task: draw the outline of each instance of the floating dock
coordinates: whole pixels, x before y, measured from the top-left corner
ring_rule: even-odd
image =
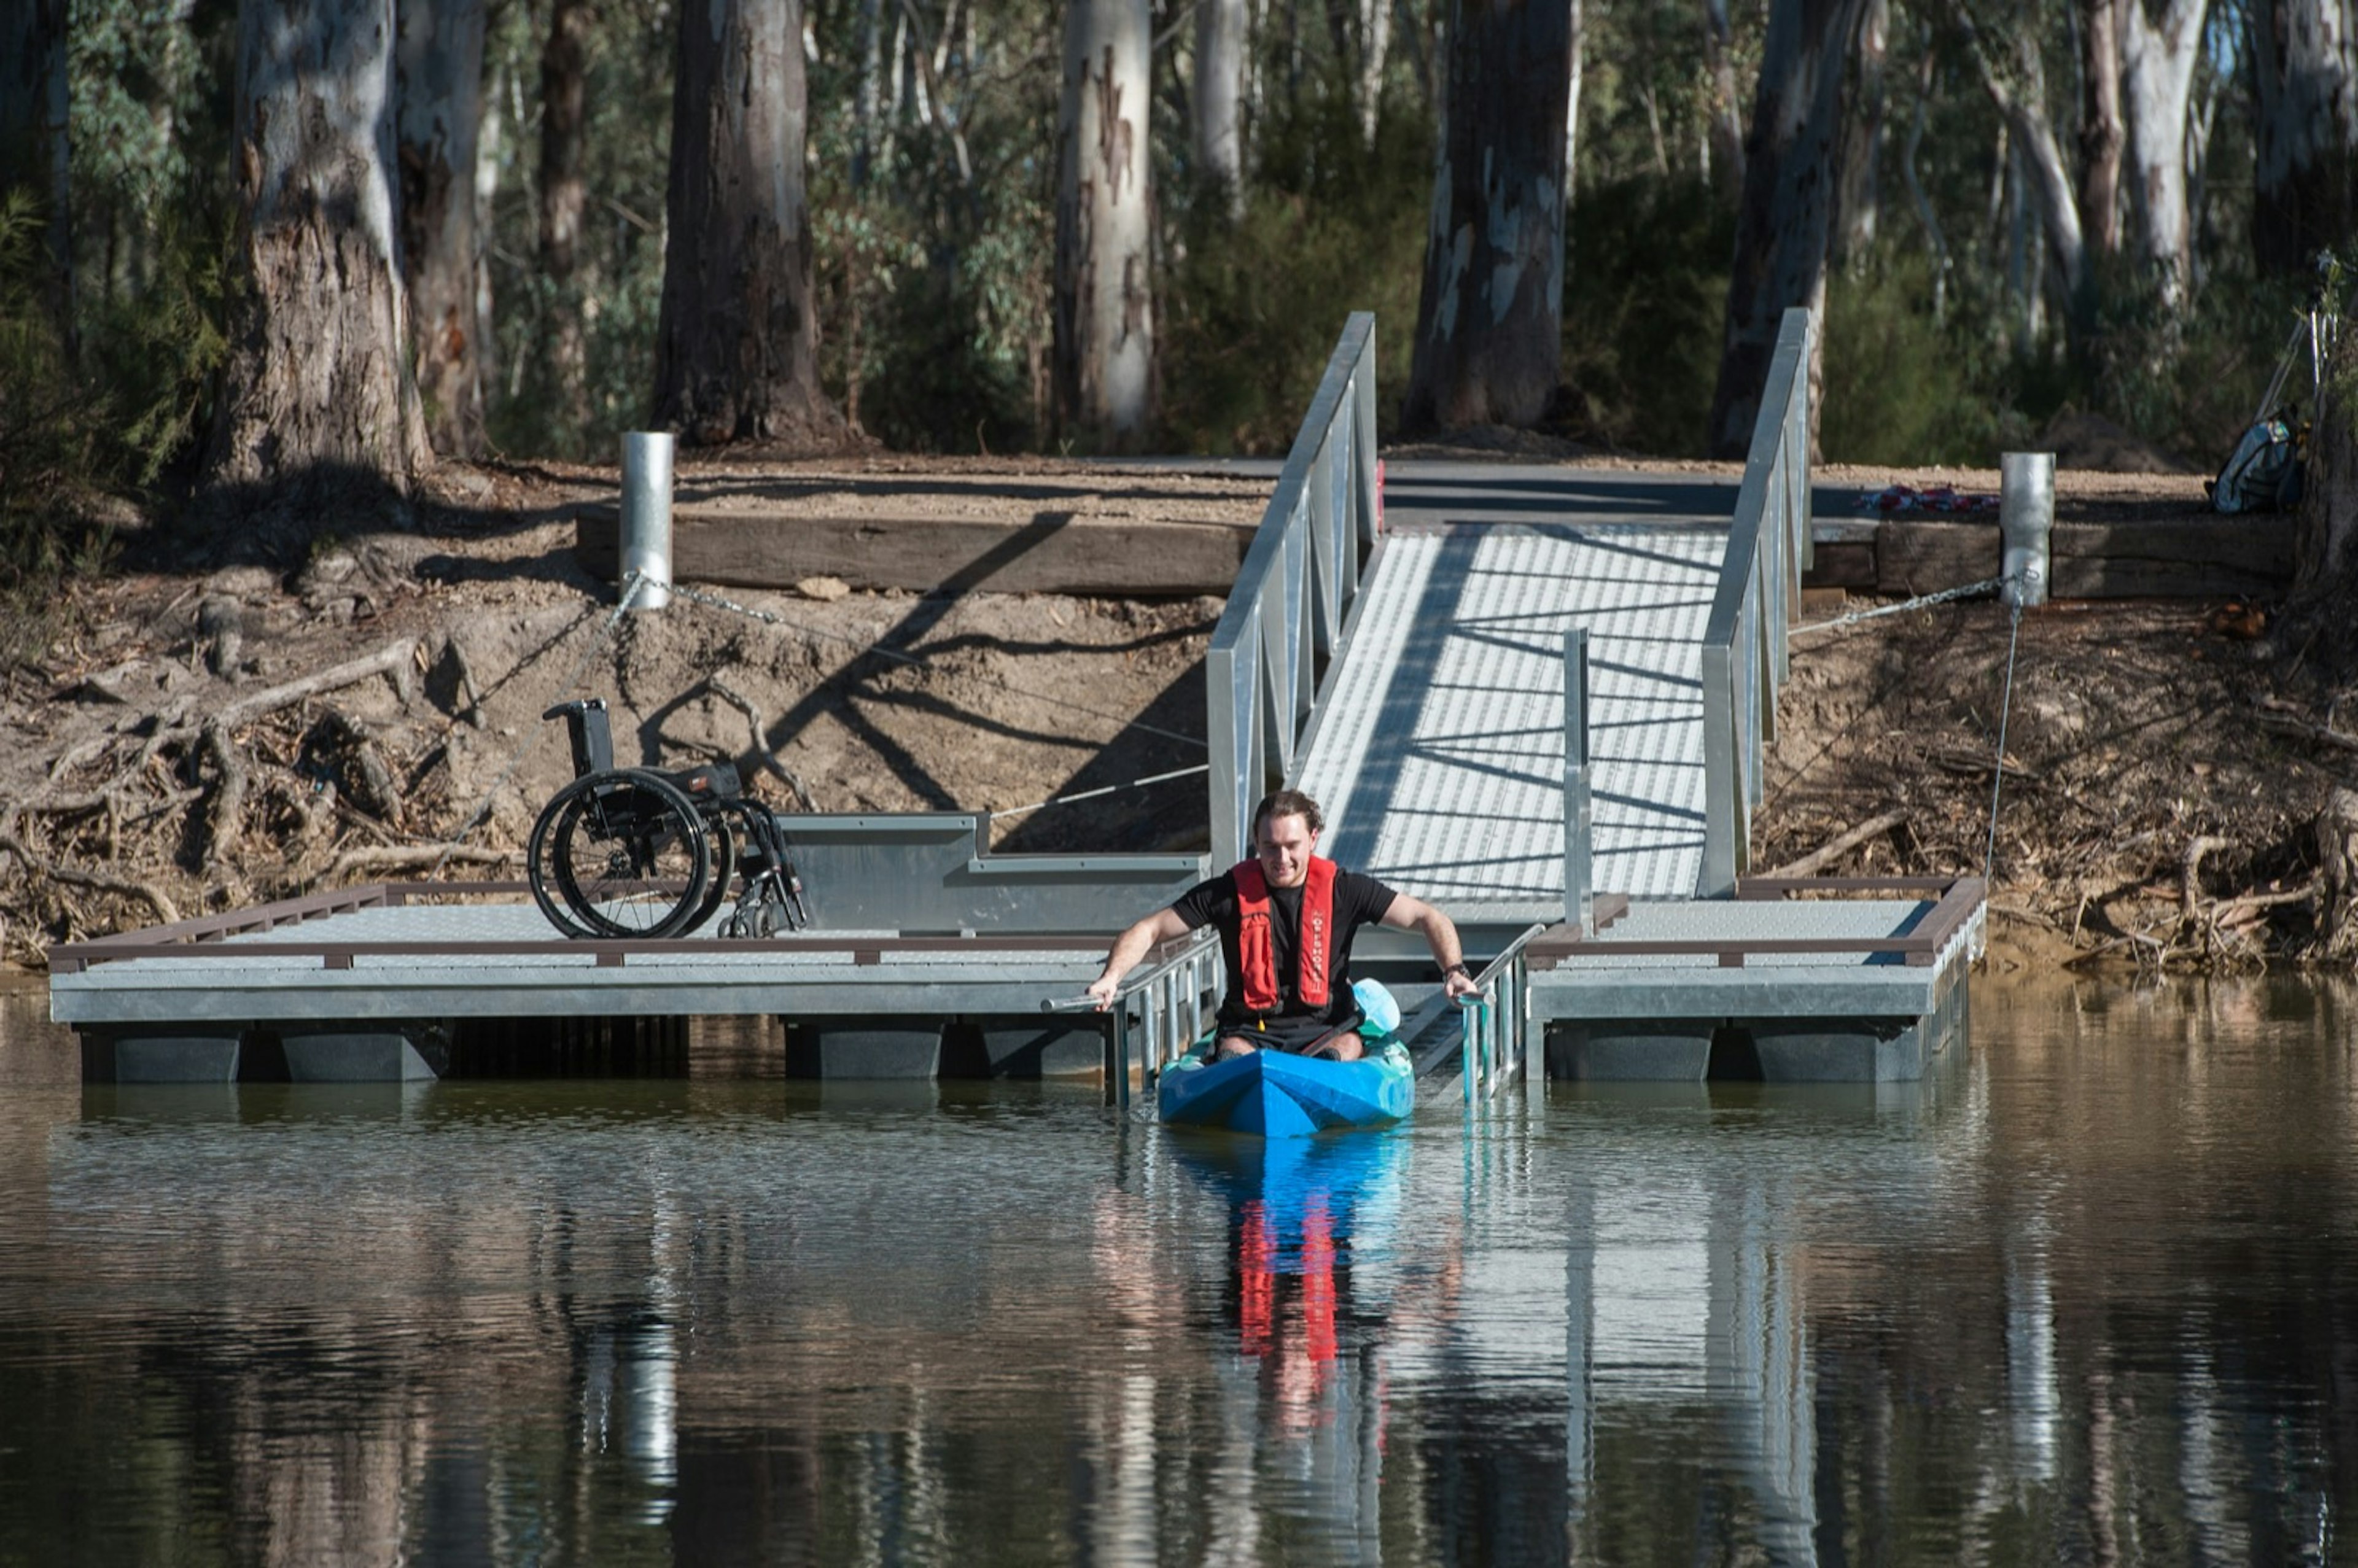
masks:
[[[1748,876],[1750,829],[1788,662],[1785,643],[1811,554],[1805,312],[1792,312],[1780,340],[1750,461],[1737,484],[1510,466],[1375,464],[1372,320],[1352,319],[1237,576],[1206,657],[1209,855],[991,856],[986,818],[964,813],[781,816],[809,892],[812,929],[771,940],[564,941],[514,884],[381,884],[54,948],[52,1016],[82,1031],[90,1079],[413,1078],[523,1059],[488,1045],[541,1023],[766,1014],[788,1022],[788,1071],[829,1076],[1099,1073],[1120,1099],[1197,1034],[1222,989],[1217,946],[1206,932],[1149,957],[1110,1015],[1041,1010],[1086,988],[1117,931],[1244,853],[1252,803],[1280,782],[1310,791],[1329,814],[1324,851],[1450,912],[1487,983],[1483,1001],[1453,1025],[1419,940],[1378,927],[1361,934],[1355,968],[1391,985],[1422,1029],[1456,1036],[1467,1091],[1522,1077],[1913,1081],[1966,1030],[1965,974],[1983,937],[1980,881],[1764,881]]]

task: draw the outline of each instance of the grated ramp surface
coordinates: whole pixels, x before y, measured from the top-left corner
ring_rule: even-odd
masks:
[[[1335,859],[1466,918],[1541,919],[1561,915],[1563,892],[1563,635],[1576,624],[1589,629],[1595,889],[1650,899],[1691,897],[1700,874],[1704,828],[1700,643],[1725,546],[1726,529],[1664,524],[1452,524],[1389,535],[1316,730],[1294,772],[1298,784],[1320,801],[1330,824],[1321,848]]]

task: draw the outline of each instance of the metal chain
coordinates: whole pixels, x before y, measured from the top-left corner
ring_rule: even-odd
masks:
[[[1949,601],[1997,591],[2007,579],[2000,577],[1986,579],[1917,597],[1902,602],[1859,611],[1830,621],[1793,628],[1788,635],[1797,635],[1836,628],[1877,618],[1917,610]]]
[[[867,643],[857,637],[827,631],[765,610],[741,604],[726,598],[674,583],[669,587],[672,594],[707,608],[727,611],[774,626],[793,629],[806,635],[851,644],[871,654],[920,668],[926,663],[924,659]],[[1103,719],[1114,723],[1203,749],[1208,745],[1205,741],[1107,710],[1098,709],[1075,702],[1066,695],[1029,688],[1001,678],[998,684],[1006,691],[1057,705],[1068,710]]]

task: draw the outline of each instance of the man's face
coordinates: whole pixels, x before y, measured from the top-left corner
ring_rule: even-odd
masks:
[[[1319,836],[1300,814],[1272,816],[1264,819],[1255,836],[1255,851],[1266,879],[1273,887],[1291,888],[1301,886],[1306,879],[1308,863]]]

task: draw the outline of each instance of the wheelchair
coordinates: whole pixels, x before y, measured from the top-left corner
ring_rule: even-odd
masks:
[[[576,777],[551,798],[535,822],[528,841],[528,882],[536,903],[549,921],[570,938],[673,938],[700,930],[727,900],[733,881],[742,884],[718,933],[728,938],[763,938],[808,926],[802,886],[774,814],[741,795],[741,779],[733,765],[716,763],[677,772],[614,768],[606,703],[595,697],[558,704],[542,717],[568,722]]]

